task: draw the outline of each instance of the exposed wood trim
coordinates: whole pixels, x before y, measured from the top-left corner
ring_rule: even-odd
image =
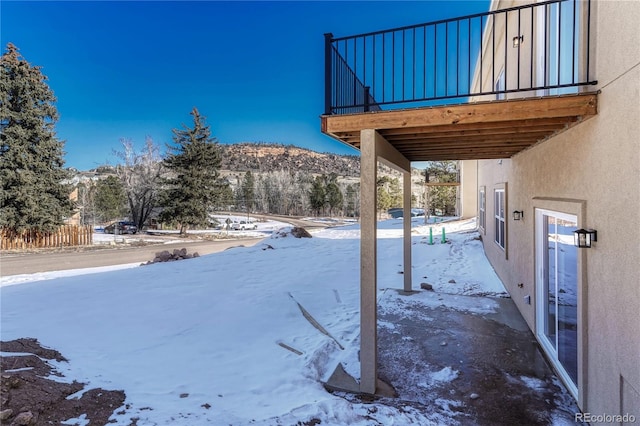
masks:
[[[323,116],[326,121],[326,133],[331,134],[348,131],[356,131],[362,129],[388,129],[426,126],[449,125],[549,118],[585,116],[596,114],[596,94],[583,94],[578,95],[496,101],[485,103],[455,105],[443,107],[435,107],[419,109],[372,112],[364,114],[333,116]]]
[[[497,130],[495,131],[524,128],[544,128],[551,127],[555,128],[559,125],[564,125],[569,121],[573,122],[579,119],[576,117],[557,117],[555,118],[518,120],[492,122],[470,123],[458,124],[454,126],[450,125],[430,126],[423,126],[408,128],[399,128],[380,130],[380,133],[386,136],[416,133],[443,133],[472,131]],[[351,135],[358,136],[358,133],[343,132],[343,136]]]
[[[557,125],[549,125],[547,126],[539,126],[526,128],[518,127],[506,127],[502,129],[482,129],[458,131],[440,132],[410,133],[401,135],[397,134],[389,134],[381,133],[388,141],[397,140],[406,140],[414,138],[431,139],[442,139],[478,137],[495,136],[505,136],[536,133],[554,133],[558,127]]]
[[[434,143],[455,144],[459,141],[469,142],[486,141],[501,141],[505,142],[514,141],[535,141],[555,133],[555,131],[534,131],[534,132],[507,134],[494,134],[463,136],[447,136],[445,137],[426,134],[424,135],[413,135],[409,138],[391,138],[387,140],[398,147],[404,144],[409,145],[414,145],[416,141],[428,144]]]
[[[406,110],[384,111],[338,116],[322,116],[322,128],[325,133],[360,150],[361,129],[375,130],[400,156],[410,161],[441,160],[462,160],[508,158],[575,125],[597,113],[597,93],[582,94],[483,102],[460,105],[435,107]]]
[[[460,186],[460,183],[458,182],[429,182],[424,184],[427,186]]]

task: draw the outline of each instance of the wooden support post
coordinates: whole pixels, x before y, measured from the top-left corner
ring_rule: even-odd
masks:
[[[360,362],[361,366],[360,391],[364,393],[375,394],[377,385],[377,185],[377,164],[379,160],[403,173],[404,190],[403,206],[409,219],[405,221],[404,238],[404,258],[405,288],[411,288],[411,248],[410,217],[411,187],[410,162],[373,129],[365,129],[360,132],[361,142],[361,300],[361,331]]]
[[[376,390],[377,376],[377,243],[377,223],[376,219],[377,211],[377,167],[376,132],[372,130],[361,130],[362,145],[361,150],[361,265],[360,272],[361,276],[360,349],[360,364],[361,368],[360,391],[364,393],[374,394]]]
[[[411,258],[411,221],[412,217],[411,212],[411,173],[404,170],[403,175],[403,241],[404,267],[404,291],[409,293],[412,289],[412,278],[411,267],[412,263]]]

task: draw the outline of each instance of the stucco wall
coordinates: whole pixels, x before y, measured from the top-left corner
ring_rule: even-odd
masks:
[[[478,168],[479,184],[487,188],[487,227],[484,242],[487,256],[510,292],[530,327],[535,331],[534,210],[550,199],[572,199],[563,208],[578,212],[580,226],[598,230],[598,240],[592,249],[581,249],[583,274],[582,291],[583,312],[582,335],[580,403],[583,410],[595,414],[634,414],[640,422],[640,89],[640,1],[604,2],[592,2],[595,40],[592,50],[599,90],[598,115],[508,160],[481,161]],[[493,187],[507,183],[507,250],[502,252],[493,241]],[[510,213],[514,210],[524,210],[524,221],[514,222]],[[532,295],[532,305],[524,304],[524,295]]]
[[[461,182],[460,193],[460,199],[461,209],[460,214],[462,218],[471,218],[477,216],[477,206],[478,200],[476,188],[477,188],[477,160],[466,160],[460,162],[460,178]]]

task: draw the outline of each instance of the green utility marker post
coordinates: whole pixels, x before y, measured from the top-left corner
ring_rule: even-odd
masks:
[[[445,229],[443,226],[442,231],[442,238],[441,243],[446,243]]]
[[[429,232],[429,245],[433,245],[434,244],[433,241],[433,229],[434,228],[430,227]]]

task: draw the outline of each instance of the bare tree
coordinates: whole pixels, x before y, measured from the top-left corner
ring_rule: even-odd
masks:
[[[96,196],[97,182],[92,179],[87,179],[87,180],[79,182],[77,186],[78,193],[77,208],[80,213],[80,221],[81,225],[94,225],[100,221],[99,214],[96,210],[95,200]]]
[[[116,168],[117,175],[123,184],[127,198],[130,212],[131,220],[141,229],[152,214],[158,200],[158,193],[161,183],[161,176],[163,169],[162,159],[157,145],[155,145],[151,137],[146,137],[145,145],[138,153],[130,139],[124,138],[120,140],[124,150],[113,152],[122,161]]]

